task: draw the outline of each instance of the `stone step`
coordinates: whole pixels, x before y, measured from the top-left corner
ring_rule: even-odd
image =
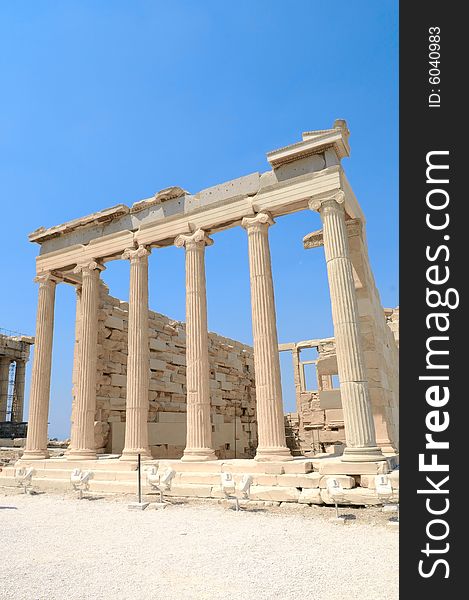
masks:
[[[331,458],[318,458],[312,459],[314,470],[324,475],[348,475],[352,476],[365,475],[388,474],[397,466],[398,460],[396,456],[392,456],[383,461],[369,462],[346,462],[337,457]]]
[[[251,485],[249,500],[254,501],[277,502],[298,502],[304,504],[324,504],[333,505],[334,503],[326,488],[306,488],[300,489],[296,487],[259,485]],[[170,491],[165,491],[165,496],[185,498],[207,498],[218,499],[226,497],[219,484],[197,484],[175,481]],[[91,480],[89,492],[95,494],[127,494],[137,496],[137,481],[113,480]],[[370,488],[355,488],[344,490],[340,505],[379,505],[383,502],[377,496],[376,491]],[[70,492],[72,488],[69,479],[49,478],[33,478],[32,490]],[[0,488],[20,488],[13,477],[4,475],[0,479]],[[146,481],[142,481],[142,495],[150,498],[156,494],[146,483]],[[399,502],[399,490],[395,490],[391,501],[395,503]]]
[[[88,469],[93,472],[93,480],[100,481],[124,481],[137,482],[137,472],[101,470]],[[70,475],[74,468],[75,467],[70,467],[66,470],[65,465],[63,469],[46,470],[42,469],[35,470],[33,477],[34,481],[41,479],[53,479],[70,481]],[[13,478],[14,480],[15,468],[10,466],[5,468],[1,474],[0,472],[0,483],[2,480],[2,475]],[[142,483],[145,478],[145,473],[141,472]]]
[[[318,473],[308,473],[310,474],[275,475],[253,474],[253,486],[262,486],[273,487],[311,489],[325,486],[324,477]],[[214,487],[220,486],[220,473],[181,472],[176,474],[173,480],[173,486],[207,486]],[[137,472],[107,471],[95,471],[91,469],[94,475],[92,481],[97,482],[93,485],[98,486],[98,482],[111,482],[115,481],[125,483],[135,487],[137,483]],[[50,479],[63,481],[69,483],[72,468],[48,470],[37,470],[33,477],[33,482]],[[0,486],[6,476],[14,482],[15,467],[7,467],[0,475]],[[234,473],[234,481],[239,485],[244,473]],[[146,485],[146,475],[144,470],[141,475],[142,486]]]
[[[162,469],[170,466],[176,470],[171,490],[164,494],[176,497],[199,498],[225,498],[220,483],[221,473],[231,472],[237,484],[246,473],[253,477],[250,495],[251,500],[271,502],[297,502],[310,504],[333,503],[327,491],[327,480],[331,477],[337,478],[344,489],[344,504],[381,504],[373,488],[374,474],[386,472],[392,462],[360,463],[345,463],[336,458],[313,459],[319,470],[311,471],[312,461],[304,458],[286,462],[258,462],[254,460],[225,460],[202,462],[160,461],[154,460],[142,463],[142,493],[147,494],[152,490],[146,480],[145,468],[156,464]],[[113,459],[89,461],[69,461],[62,459],[52,459],[47,461],[19,461],[18,466],[32,466],[35,470],[32,487],[41,490],[71,491],[70,475],[72,470],[77,467],[83,470],[91,470],[94,476],[90,483],[90,491],[96,493],[137,494],[137,474],[135,463],[121,462]],[[0,472],[0,486],[19,487],[14,477],[15,465],[9,465]],[[398,470],[392,476],[393,488],[398,488]],[[365,487],[357,488],[356,483],[362,480]],[[399,490],[393,489],[396,497]]]
[[[271,474],[275,475],[288,474],[304,474],[311,473],[313,469],[312,461],[303,457],[283,462],[260,462],[255,460],[243,459],[220,460],[203,462],[186,462],[177,460],[163,459],[156,461],[152,461],[156,464],[158,462],[164,466],[169,466],[179,472],[218,473],[225,472],[249,474]]]
[[[91,480],[89,490],[91,493],[118,494],[137,494],[137,482],[123,481],[116,480],[112,481],[100,480]],[[54,478],[39,478],[33,477],[32,484],[32,489],[40,491],[73,491],[69,478],[68,479]],[[5,476],[0,479],[0,488],[20,488],[13,476],[9,477]],[[147,494],[152,490],[142,482],[142,494]]]
[[[233,473],[235,482],[239,483],[244,474],[250,474],[253,479],[253,485],[261,485],[287,487],[314,488],[318,487],[322,477],[319,473],[297,474],[278,474],[250,473],[246,468],[243,472]],[[220,473],[178,472],[174,479],[174,482],[185,484],[220,485]]]
[[[136,462],[121,461],[117,459],[107,459],[85,460],[70,461],[65,458],[54,458],[47,460],[21,460],[17,462],[17,467],[33,467],[37,472],[44,470],[59,469],[57,470],[80,468],[81,470],[104,471],[109,470],[116,471],[131,472],[136,470]]]

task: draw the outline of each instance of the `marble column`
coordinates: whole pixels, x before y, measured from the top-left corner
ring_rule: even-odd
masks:
[[[182,461],[209,461],[217,458],[212,446],[211,404],[210,397],[210,373],[208,349],[207,312],[205,270],[205,246],[213,244],[212,240],[200,229],[191,235],[179,235],[174,242],[177,247],[185,247],[186,267],[186,353],[187,417],[187,429],[186,446]]]
[[[17,358],[16,362],[14,386],[14,394],[12,406],[11,421],[14,422],[23,422],[24,401],[25,377],[26,361]]]
[[[96,405],[96,387],[98,316],[100,272],[105,268],[94,260],[89,263],[77,266],[73,272],[82,274],[81,309],[81,321],[78,351],[77,395],[75,401],[70,448],[66,459],[73,460],[84,460],[96,458],[96,454],[94,438],[94,425]]]
[[[72,382],[72,397],[71,420],[71,432],[73,432],[75,422],[75,411],[76,399],[78,395],[79,360],[79,348],[81,332],[81,297],[82,289],[81,284],[75,285],[76,299],[75,328],[75,337],[73,357]],[[71,437],[73,437],[73,433],[72,433]]]
[[[53,334],[55,298],[56,285],[59,280],[51,274],[38,276],[35,280],[39,285],[35,341],[29,401],[29,413],[26,445],[22,458],[31,460],[48,458],[49,454],[47,450],[48,436],[48,421],[52,356]]]
[[[8,400],[9,378],[9,372],[11,360],[9,357],[3,356],[0,359],[0,421],[6,421],[7,408]]]
[[[342,457],[343,461],[358,462],[384,460],[385,458],[377,445],[364,359],[359,330],[359,316],[353,272],[349,249],[344,206],[345,195],[340,189],[329,196],[319,199],[312,199],[309,204],[311,210],[319,211],[323,225],[323,236],[331,303],[336,349],[346,440],[346,448]]]
[[[246,229],[248,236],[251,294],[253,338],[258,432],[258,446],[255,459],[259,461],[285,461],[293,458],[286,444],[285,427],[282,395],[274,294],[268,233],[268,229],[274,222],[269,213],[260,213],[253,217],[243,218],[242,226]]]
[[[121,258],[130,260],[130,280],[129,303],[127,378],[125,442],[121,460],[136,460],[138,454],[147,459],[151,458],[148,442],[149,378],[149,360],[150,356],[149,347],[148,322],[148,260],[149,252],[143,245],[136,249],[127,249]]]

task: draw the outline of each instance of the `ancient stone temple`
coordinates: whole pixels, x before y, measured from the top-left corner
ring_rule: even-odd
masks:
[[[365,217],[347,179],[341,161],[349,155],[349,132],[345,121],[338,119],[330,129],[304,132],[300,141],[266,154],[271,170],[246,175],[193,194],[174,186],[129,206],[121,204],[48,229],[41,227],[29,236],[41,248],[36,263],[38,300],[35,354],[31,382],[28,437],[21,464],[35,465],[44,478],[65,479],[73,466],[81,464],[107,473],[108,483],[114,480],[113,472],[127,473],[129,486],[138,453],[149,463],[168,458],[177,472],[174,488],[180,495],[218,496],[217,473],[224,470],[255,475],[253,490],[259,499],[281,498],[291,501],[327,501],[324,478],[328,474],[341,475],[345,488],[368,487],[370,474],[391,472],[396,463],[398,432],[397,346],[380,301],[368,259]],[[333,318],[334,366],[338,375],[345,447],[341,456],[294,457],[287,443],[281,384],[278,342],[269,235],[277,220],[295,212],[312,210],[320,214],[322,229],[305,237],[304,248],[324,248]],[[217,251],[210,234],[234,227],[243,227],[249,252],[253,339],[253,349],[207,332],[205,253]],[[73,401],[70,449],[62,459],[48,459],[47,434],[56,285],[73,285],[76,290],[76,338],[73,373]],[[186,325],[171,323],[148,308],[148,264],[152,254],[172,244],[185,253],[186,285]],[[129,303],[124,306],[109,297],[100,279],[108,261],[130,261]],[[185,418],[184,435],[165,447],[163,423],[169,424]],[[334,392],[324,356],[320,392]]]

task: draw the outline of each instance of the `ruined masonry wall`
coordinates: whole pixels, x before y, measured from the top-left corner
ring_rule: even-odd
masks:
[[[297,402],[297,411],[285,414],[285,423],[287,435],[287,443],[294,455],[308,455],[312,453],[324,451],[329,445],[345,443],[345,433],[343,421],[343,412],[341,408],[329,409],[321,409],[318,391],[304,391],[297,386],[296,396]],[[399,361],[395,350],[395,345],[399,346],[399,308],[384,308],[385,322],[380,313],[376,315],[377,322],[386,324],[381,335],[388,340],[387,360]],[[331,366],[336,365],[330,372],[337,372],[336,363],[335,342],[325,342],[318,349],[320,361],[332,361]],[[366,337],[367,330],[370,320],[366,316],[361,318],[361,326],[365,332],[365,351],[368,352],[368,345],[375,340]],[[378,354],[375,344],[367,356],[371,358]],[[372,379],[371,384],[371,394],[376,393],[374,382]],[[391,382],[394,387],[398,382]],[[393,392],[385,390],[389,395]]]
[[[345,432],[343,418],[343,412],[341,408],[321,408],[319,396],[319,390],[303,390],[298,380],[296,387],[296,395],[297,411],[285,414],[285,420],[288,445],[294,455],[308,455],[325,451],[328,446],[345,443]],[[321,375],[337,374],[337,366],[335,341],[324,340],[319,344],[318,349],[317,378]]]
[[[219,458],[253,458],[257,444],[253,350],[248,346],[210,332],[209,339],[210,379],[212,412],[212,433],[213,445]],[[184,451],[186,430],[186,391],[185,324],[171,319],[155,312],[149,312],[150,370],[149,401],[149,442],[153,457],[158,458],[180,458]],[[127,352],[128,304],[110,296],[107,287],[102,283],[100,295],[98,346],[97,400],[95,423],[95,441],[99,452],[120,453],[124,446]]]

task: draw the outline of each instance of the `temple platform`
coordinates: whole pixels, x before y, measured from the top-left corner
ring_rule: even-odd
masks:
[[[150,460],[142,462],[142,494],[147,495],[151,490],[146,480],[145,469],[156,464],[161,470],[170,467],[176,471],[170,490],[165,494],[170,497],[217,499],[225,497],[220,485],[220,473],[231,472],[236,482],[248,473],[253,479],[250,494],[250,500],[269,502],[294,502],[306,504],[334,504],[327,491],[327,479],[333,476],[338,479],[344,489],[344,504],[357,505],[381,504],[374,488],[374,476],[378,474],[389,474],[395,496],[394,501],[398,501],[399,483],[398,456],[387,457],[386,461],[359,463],[342,462],[339,456],[321,455],[310,458],[300,456],[288,462],[261,462],[245,459],[220,460],[204,462],[184,462],[180,460]],[[44,491],[71,491],[70,474],[74,468],[93,471],[93,478],[90,482],[90,493],[109,494],[136,494],[138,482],[137,466],[135,462],[120,461],[117,456],[104,455],[96,460],[70,461],[63,457],[44,460],[19,460],[16,464],[4,467],[0,474],[0,488],[17,487],[14,475],[16,467],[33,467],[35,471],[33,478],[33,489]]]

